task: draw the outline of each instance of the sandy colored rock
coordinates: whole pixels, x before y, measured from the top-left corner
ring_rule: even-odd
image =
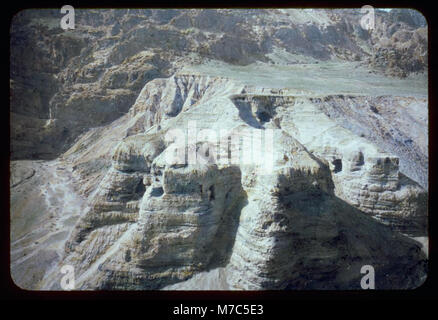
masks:
[[[25,11],[16,16],[11,31],[11,52],[36,47],[33,58],[24,53],[11,60],[11,268],[14,281],[22,288],[60,290],[62,265],[74,266],[76,290],[176,290],[199,289],[241,290],[360,289],[361,266],[372,265],[376,271],[376,289],[411,289],[422,285],[427,275],[427,183],[428,173],[427,62],[424,58],[425,22],[414,12],[377,12],[377,33],[371,34],[357,26],[358,10],[77,10],[77,30],[61,32],[56,11]]]

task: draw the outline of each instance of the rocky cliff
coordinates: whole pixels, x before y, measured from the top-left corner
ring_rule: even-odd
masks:
[[[427,67],[427,41],[426,22],[419,12],[413,10],[375,11],[375,29],[369,31],[361,28],[360,21],[363,15],[359,10],[234,10],[230,9],[210,10],[139,10],[129,9],[107,10],[86,10],[76,9],[75,14],[75,29],[65,31],[60,28],[60,10],[23,10],[13,18],[10,31],[11,56],[11,146],[13,159],[54,159],[69,148],[79,135],[91,128],[109,123],[127,112],[146,82],[155,78],[170,76],[184,65],[201,63],[213,59],[237,65],[246,65],[259,61],[282,65],[323,61],[355,61],[371,67],[374,71],[396,76],[402,76],[425,71]]]
[[[421,285],[427,274],[427,249],[412,238],[427,237],[427,180],[428,174],[427,83],[425,59],[406,69],[402,79],[395,77],[402,64],[394,62],[392,67],[376,67],[375,45],[381,37],[363,30],[356,20],[360,15],[353,10],[78,10],[77,30],[65,32],[55,28],[56,12],[20,12],[12,27],[11,50],[45,41],[37,50],[47,50],[53,43],[53,29],[60,44],[38,55],[52,54],[52,68],[37,71],[58,85],[39,91],[36,63],[18,66],[25,58],[18,55],[11,63],[12,159],[56,158],[50,161],[13,160],[11,171],[11,268],[13,280],[23,288],[60,290],[61,266],[73,265],[77,289],[214,289],[237,290],[282,289],[360,289],[361,267],[368,264],[375,268],[377,289],[413,288]],[[414,12],[378,12],[378,24],[420,34],[425,22]],[[425,43],[415,37],[404,52],[415,62]],[[60,52],[64,41],[78,49],[76,54]],[[30,34],[29,26],[44,30],[39,37]],[[43,199],[37,209],[30,203],[36,199]],[[385,42],[394,51],[400,47]],[[33,96],[26,92],[34,87]]]

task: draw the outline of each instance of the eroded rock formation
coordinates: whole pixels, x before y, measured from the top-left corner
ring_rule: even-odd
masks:
[[[62,265],[74,266],[76,289],[106,289],[214,289],[237,290],[282,289],[360,289],[361,267],[369,264],[376,269],[376,289],[403,289],[419,287],[427,276],[427,256],[420,243],[411,237],[427,237],[427,89],[422,72],[426,60],[420,62],[421,66],[407,70],[408,80],[395,79],[369,71],[376,66],[363,67],[376,35],[369,35],[354,22],[358,14],[339,10],[301,11],[249,10],[129,10],[103,11],[85,10],[78,13],[78,30],[57,36],[76,48],[71,56],[55,45],[50,52],[54,67],[41,73],[58,84],[29,96],[26,88],[36,88],[34,73],[38,64],[12,68],[12,158],[57,158],[52,161],[14,161],[11,170],[11,243],[12,277],[21,288],[60,290]],[[25,26],[35,22],[34,12],[19,15],[10,44],[19,49],[19,40],[36,47]],[[414,14],[399,16],[401,29],[420,34],[423,22]],[[49,23],[57,19],[47,12],[36,25],[44,31],[39,40],[51,44]],[[423,41],[411,41],[405,54],[415,60]],[[398,18],[379,11],[379,20],[392,25]],[[36,208],[28,204],[36,199],[43,199]],[[32,108],[32,98],[42,102]],[[95,44],[82,43],[83,36]]]
[[[413,9],[390,12],[376,10],[375,30],[371,32],[360,27],[361,10],[238,10],[230,9],[208,10],[138,10],[130,9],[104,10],[76,9],[75,14],[75,30],[64,31],[58,25],[62,14],[57,10],[23,10],[12,19],[11,30],[11,147],[13,159],[54,159],[69,148],[79,135],[94,127],[108,124],[127,112],[146,82],[156,78],[170,76],[184,65],[201,63],[213,59],[236,65],[246,65],[259,61],[282,65],[331,61],[357,61],[381,73],[403,77],[427,70],[427,37],[426,22],[421,14]]]
[[[147,84],[122,124],[127,135],[114,150],[111,165],[90,201],[92,208],[81,217],[66,245],[66,254],[60,264],[73,264],[78,275],[77,284],[83,289],[159,289],[190,278],[199,273],[224,267],[228,289],[312,289],[360,288],[360,266],[374,265],[379,271],[380,288],[409,288],[423,282],[426,261],[419,245],[399,232],[420,236],[426,233],[427,210],[426,193],[420,186],[400,173],[397,157],[381,150],[364,138],[354,135],[324,114],[308,97],[283,94],[257,94],[260,90],[245,86],[230,79],[206,77],[182,74],[166,79],[158,79]],[[189,164],[168,162],[167,152],[174,149],[175,141],[168,141],[166,135],[171,129],[180,128],[186,133],[188,122],[199,118],[197,130],[208,128],[227,129],[229,133],[216,141],[198,141],[194,146],[204,163]],[[253,150],[253,157],[263,151],[262,164],[233,163],[228,150],[249,152],[237,139],[234,147],[216,148],[233,135],[250,139],[258,132],[269,142],[268,130],[273,131],[272,158],[263,144]],[[44,283],[53,289],[58,288],[59,278],[50,278]],[[262,168],[266,161],[272,161],[272,171],[265,173]]]

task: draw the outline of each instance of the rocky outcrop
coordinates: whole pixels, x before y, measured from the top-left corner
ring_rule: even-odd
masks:
[[[24,11],[16,16],[11,28],[11,51],[39,46],[29,65],[25,53],[11,63],[11,130],[12,158],[57,158],[53,161],[13,161],[11,169],[11,268],[14,281],[22,288],[60,290],[61,266],[73,265],[76,290],[210,289],[241,290],[289,289],[360,289],[362,265],[374,266],[377,289],[411,289],[422,285],[427,275],[427,251],[417,239],[427,239],[427,181],[428,175],[427,98],[426,61],[417,57],[423,51],[425,25],[416,13],[400,14],[377,11],[376,30],[369,32],[360,28],[358,10],[77,10],[76,30],[60,32],[57,11]],[[394,63],[382,69],[372,50],[385,47],[398,53],[384,57]],[[395,41],[376,44],[376,38],[383,32]],[[393,71],[406,73],[407,79],[388,78]],[[410,61],[406,70],[398,59]]]
[[[371,40],[376,43],[376,47],[368,61],[371,67],[392,76],[401,77],[405,77],[411,73],[421,72],[427,69],[428,64],[427,57],[428,45],[427,22],[421,13],[415,10],[407,10],[395,9],[390,12],[386,21],[384,18],[377,18],[376,24],[377,32],[373,32],[373,36]]]
[[[352,136],[351,132],[339,126],[330,116],[342,123],[356,124],[350,119],[343,121],[341,116],[330,114],[326,115],[317,108],[314,103],[323,104],[322,101],[337,108],[342,107],[342,103],[329,103],[335,97],[311,98],[302,97],[264,96],[252,96],[236,97],[235,102],[242,114],[247,114],[247,118],[253,119],[252,125],[259,128],[269,127],[280,128],[292,134],[311,152],[326,161],[332,170],[336,195],[350,204],[394,227],[401,231],[413,234],[424,234],[427,228],[425,216],[427,209],[427,193],[416,183],[401,173],[399,169],[399,158],[378,148],[363,137]],[[344,107],[360,121],[366,122],[361,114],[357,112],[356,103]],[[417,143],[424,144],[424,134]],[[379,137],[380,130],[371,130]],[[415,167],[420,169],[425,167],[418,163]],[[360,97],[352,97],[349,99],[364,99]],[[394,148],[395,143],[386,143]],[[399,126],[400,132],[404,128]],[[350,108],[355,108],[353,113]],[[367,114],[373,114],[373,110]]]
[[[420,245],[398,232],[419,236],[426,234],[427,194],[419,185],[399,173],[398,158],[381,150],[363,137],[355,136],[320,111],[313,97],[290,95],[290,90],[271,91],[277,94],[259,94],[265,90],[243,85],[229,79],[182,74],[166,79],[157,79],[147,84],[122,124],[127,135],[113,151],[112,164],[89,201],[91,207],[80,219],[66,245],[66,254],[60,263],[74,265],[77,276],[77,286],[81,289],[152,289],[169,288],[202,273],[222,275],[228,289],[343,289],[360,288],[360,266],[372,265],[376,268],[378,288],[413,288],[425,280],[426,259]],[[226,129],[215,141],[202,139],[193,144],[197,161],[189,164],[185,155],[182,163],[168,156],[184,149],[168,134],[179,127],[185,135],[190,121],[196,122],[198,129]],[[59,287],[59,277],[50,274],[43,281],[45,288],[55,289]],[[264,143],[251,142],[255,149],[247,149],[242,141],[249,141],[259,134]],[[250,152],[258,162],[245,162],[245,153]],[[238,150],[237,158],[233,157],[232,150]]]
[[[397,156],[400,160],[400,167],[403,173],[419,183],[426,189],[428,185],[428,134],[427,99],[419,97],[385,96],[370,97],[337,95],[318,98],[312,100],[323,112],[341,126],[370,141],[379,146],[384,150]]]
[[[184,66],[215,60],[237,65],[265,62],[283,65],[332,61],[357,61],[381,73],[402,77],[427,70],[427,35],[426,24],[421,14],[413,10],[404,10],[392,13],[376,10],[376,29],[371,32],[360,28],[361,10],[225,10],[135,10],[131,9],[109,10],[86,10],[76,9],[75,14],[75,30],[61,30],[59,23],[61,15],[58,10],[23,10],[15,16],[11,25],[11,110],[12,114],[11,143],[12,159],[53,159],[68,149],[81,134],[92,128],[110,123],[126,113],[137,97],[145,82],[158,78],[170,76]]]
[[[406,249],[413,246],[400,238],[396,239],[388,236],[388,229],[365,216],[353,207],[333,195],[333,191],[327,188],[333,187],[328,168],[309,158],[309,165],[298,168],[288,168],[275,173],[277,184],[261,179],[255,183],[248,198],[249,205],[242,209],[234,247],[230,261],[226,268],[227,280],[230,289],[246,290],[277,289],[360,289],[359,271],[363,265],[371,265],[376,268],[378,288],[410,287],[416,286],[424,269],[424,261],[417,250],[415,262],[405,257]],[[395,274],[407,274],[414,269],[420,272],[408,281]],[[392,246],[381,252],[381,240]],[[296,155],[293,160],[304,160]],[[399,265],[393,261],[404,261]]]

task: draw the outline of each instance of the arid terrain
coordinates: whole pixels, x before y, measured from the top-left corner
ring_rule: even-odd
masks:
[[[427,277],[428,245],[428,145],[427,24],[420,12],[405,9],[375,10],[375,25],[370,31],[361,27],[361,9],[198,9],[194,10],[98,9],[75,9],[75,29],[62,30],[59,10],[23,10],[14,17],[10,32],[10,115],[11,133],[10,198],[11,276],[18,287],[35,290],[62,290],[62,266],[73,266],[76,290],[252,290],[361,289],[361,268],[366,265],[375,268],[375,289],[412,289],[421,285]]]

